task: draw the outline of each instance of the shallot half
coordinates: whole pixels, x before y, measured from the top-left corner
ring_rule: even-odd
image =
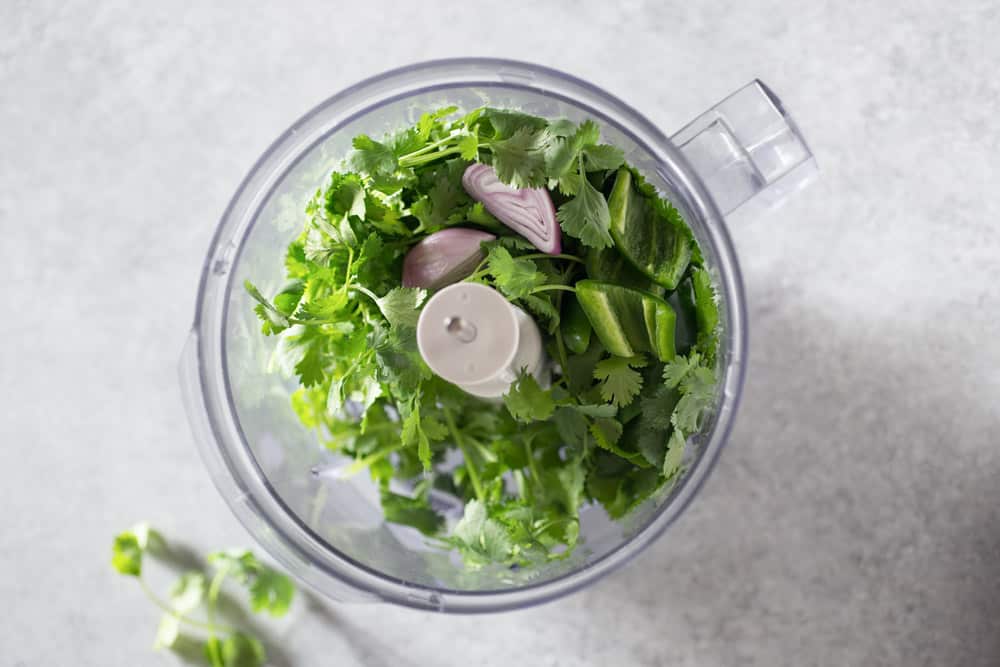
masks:
[[[402,277],[403,287],[416,287],[434,290],[459,281],[471,274],[485,256],[481,248],[483,242],[494,240],[495,236],[486,232],[468,228],[452,227],[431,234],[412,247],[404,258]]]
[[[561,251],[561,231],[556,218],[555,208],[547,190],[543,188],[531,188],[517,189],[501,182],[491,166],[475,162],[465,170],[462,180],[463,186],[470,196],[483,204],[486,209],[501,222],[525,238],[543,253],[558,255]]]

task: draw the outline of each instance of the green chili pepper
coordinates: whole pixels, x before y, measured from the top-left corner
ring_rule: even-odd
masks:
[[[564,298],[563,313],[561,317],[561,330],[566,348],[574,354],[581,354],[586,351],[590,343],[592,328],[589,320],[576,298],[568,293]]]
[[[686,232],[684,223],[677,210],[657,197],[649,197],[637,189],[632,172],[625,167],[618,171],[615,183],[608,202],[611,216],[610,231],[618,251],[640,271],[654,281],[668,290],[674,290],[682,278],[692,257],[692,245]]]
[[[617,356],[630,357],[642,352],[650,352],[662,361],[669,361],[676,356],[674,336],[677,315],[668,303],[651,293],[588,279],[576,283],[576,295],[593,328],[594,332],[608,351]]]

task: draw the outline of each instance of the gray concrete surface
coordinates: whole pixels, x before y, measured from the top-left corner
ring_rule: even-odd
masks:
[[[702,495],[678,525],[632,565],[583,593],[539,608],[505,615],[455,618],[383,606],[304,608],[277,630],[282,665],[789,665],[1000,665],[1000,336],[1000,124],[1000,11],[989,1],[620,3],[557,2],[533,9],[513,3],[154,3],[2,0],[0,7],[0,297],[0,499],[0,665],[172,665],[175,657],[150,652],[157,615],[132,582],[113,575],[107,563],[111,535],[142,517],[200,549],[249,542],[202,470],[180,403],[174,368],[190,322],[198,273],[214,224],[240,179],[267,144],[304,110],[357,79],[415,60],[468,54],[512,56],[562,68],[617,93],[669,130],[757,75],[784,96],[811,141],[824,173],[820,183],[773,216],[733,230],[745,271],[753,326],[747,397],[730,446]]]

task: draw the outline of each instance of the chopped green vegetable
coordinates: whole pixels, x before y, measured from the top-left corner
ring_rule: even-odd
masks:
[[[682,219],[676,209],[658,197],[648,197],[633,186],[633,170],[623,168],[618,171],[614,187],[609,198],[611,233],[618,249],[637,269],[668,290],[676,289],[692,257],[691,243]]]
[[[595,332],[603,344],[612,354],[623,357],[632,357],[643,352],[653,353],[660,361],[667,361],[675,356],[674,338],[675,314],[669,304],[654,295],[621,286],[587,279],[576,284],[577,296]]]
[[[516,419],[527,422],[546,420],[552,415],[555,405],[550,393],[541,389],[533,376],[522,373],[504,396],[504,402],[511,415]]]
[[[563,308],[563,315],[560,320],[562,336],[567,349],[574,354],[581,354],[586,351],[590,343],[592,328],[586,314],[575,297],[567,295]]]
[[[646,365],[645,359],[640,356],[629,358],[617,357],[613,356],[598,363],[595,368],[594,377],[601,381],[600,389],[602,398],[618,407],[623,407],[629,404],[639,393],[642,387],[642,376],[635,369]]]

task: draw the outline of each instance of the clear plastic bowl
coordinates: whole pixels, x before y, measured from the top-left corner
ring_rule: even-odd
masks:
[[[451,612],[493,612],[545,602],[591,584],[634,557],[675,521],[706,479],[728,437],[740,399],[747,345],[743,286],[730,238],[712,195],[711,178],[701,179],[677,145],[626,103],[581,80],[543,67],[501,60],[467,59],[423,63],[389,72],[345,89],[306,114],[273,143],[242,182],[219,223],[204,265],[193,328],[182,359],[182,382],[188,410],[205,463],[219,491],[255,539],[296,577],[328,597],[342,601],[385,601],[423,609]],[[267,293],[283,283],[283,252],[302,226],[304,205],[349,150],[351,138],[362,132],[374,136],[415,122],[423,111],[449,105],[470,109],[484,104],[519,109],[543,116],[598,121],[607,140],[625,149],[627,158],[672,200],[692,226],[720,290],[722,333],[718,403],[702,433],[692,439],[683,479],[664,497],[651,500],[620,522],[612,522],[599,506],[582,511],[579,546],[571,556],[535,569],[485,568],[474,572],[464,568],[455,554],[431,546],[414,529],[384,522],[375,487],[364,473],[345,478],[335,473],[343,461],[323,448],[291,411],[289,397],[297,383],[272,363],[275,338],[262,336],[242,281],[250,278]]]

